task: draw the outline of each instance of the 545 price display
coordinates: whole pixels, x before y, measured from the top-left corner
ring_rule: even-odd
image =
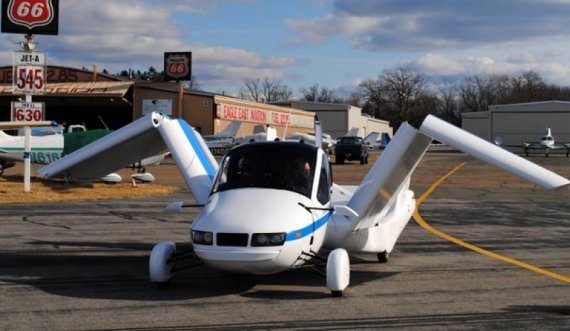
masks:
[[[32,122],[41,121],[45,119],[44,112],[44,104],[41,102],[12,102],[12,121],[25,122]]]
[[[28,65],[26,66],[16,66],[15,71],[13,89],[14,93],[19,94],[37,94],[44,93],[46,88],[45,75],[45,66],[38,66]]]

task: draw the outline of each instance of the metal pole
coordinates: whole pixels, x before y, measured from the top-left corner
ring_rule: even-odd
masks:
[[[24,192],[28,193],[31,189],[31,179],[30,181],[31,173],[31,161],[30,157],[31,153],[31,142],[30,144],[31,136],[31,129],[28,125],[24,129],[25,133],[24,150]]]

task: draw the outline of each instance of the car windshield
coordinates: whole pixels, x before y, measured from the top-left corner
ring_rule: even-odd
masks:
[[[312,189],[316,159],[316,149],[303,144],[269,143],[267,144],[257,144],[246,146],[230,151],[222,161],[221,169],[213,188],[213,192],[242,188],[249,188],[254,187],[290,190],[310,197]]]
[[[356,137],[343,137],[341,141],[341,144],[362,144],[363,142],[362,138]]]

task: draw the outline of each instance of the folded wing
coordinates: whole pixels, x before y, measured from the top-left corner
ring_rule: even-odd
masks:
[[[128,125],[38,170],[39,174],[48,177],[64,176],[69,179],[74,180],[94,179],[110,173],[142,159],[163,153],[169,149],[187,184],[199,203],[205,202],[218,168],[218,164],[209,151],[200,135],[196,132],[183,120],[176,120],[155,112],[135,121]]]

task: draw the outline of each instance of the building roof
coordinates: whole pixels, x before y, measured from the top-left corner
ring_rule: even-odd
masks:
[[[533,111],[533,112],[540,111],[570,111],[570,101],[564,101],[553,100],[549,101],[532,102],[524,103],[519,103],[507,104],[495,105],[489,106],[489,112],[508,112]]]

